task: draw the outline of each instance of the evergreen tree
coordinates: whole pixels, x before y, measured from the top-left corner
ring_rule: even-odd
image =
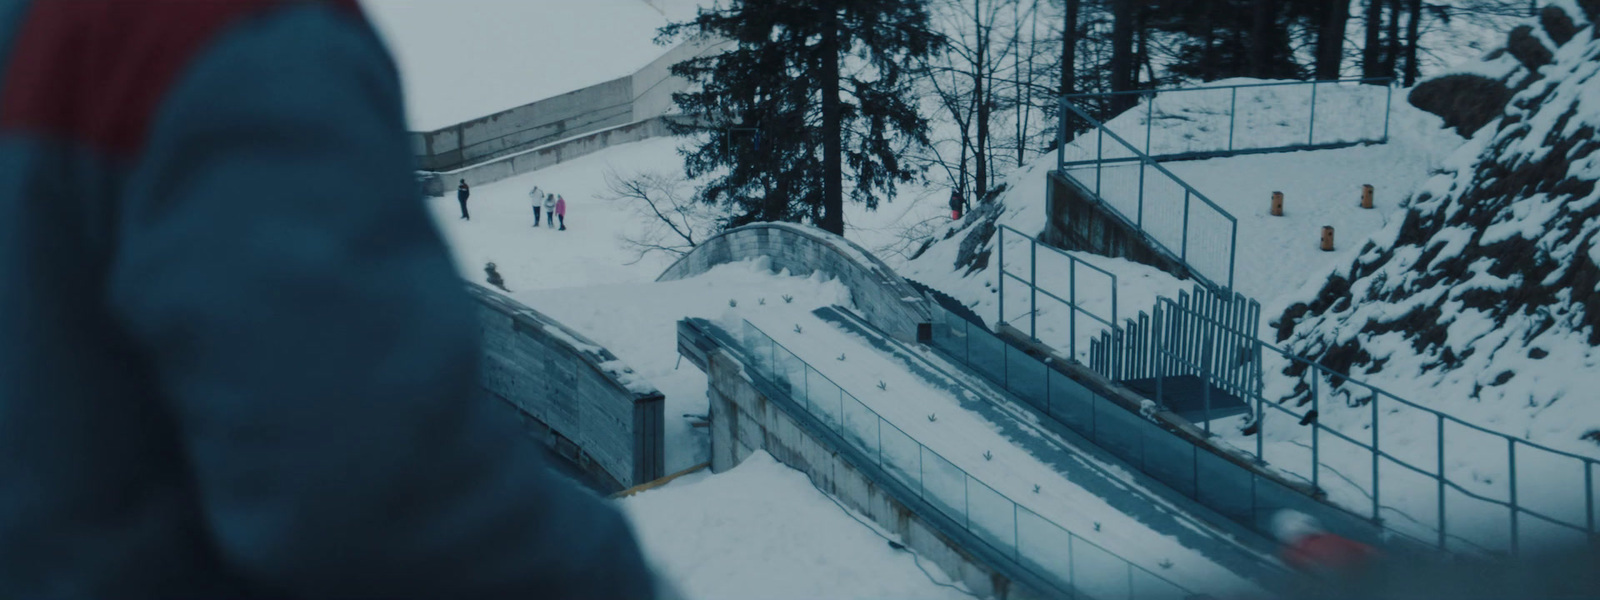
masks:
[[[875,209],[879,198],[893,199],[896,185],[910,181],[917,173],[899,158],[912,146],[927,144],[927,122],[918,112],[910,69],[940,46],[940,37],[930,29],[928,11],[921,0],[732,0],[728,8],[702,9],[694,20],[662,28],[663,39],[689,37],[730,42],[725,51],[675,64],[671,72],[699,85],[692,91],[674,94],[674,102],[691,119],[673,126],[678,134],[696,136],[699,145],[685,153],[687,175],[711,180],[698,192],[700,200],[736,208],[725,227],[766,220],[808,220],[826,230],[842,234],[844,176],[851,175],[852,199]]]

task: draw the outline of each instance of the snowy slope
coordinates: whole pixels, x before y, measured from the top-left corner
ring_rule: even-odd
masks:
[[[1542,78],[1515,97],[1502,120],[1479,131],[1473,142],[1452,156],[1445,171],[1428,181],[1402,218],[1394,219],[1353,257],[1324,272],[1293,297],[1297,302],[1283,312],[1279,337],[1291,348],[1406,397],[1494,429],[1568,450],[1600,457],[1600,447],[1584,437],[1599,437],[1600,413],[1591,402],[1600,374],[1600,233],[1600,165],[1594,131],[1600,126],[1600,47],[1590,27],[1555,52],[1556,63],[1541,69]]]
[[[362,5],[396,57],[407,101],[408,119],[412,130],[429,131],[628,75],[665,53],[668,48],[654,44],[656,30],[671,21],[692,18],[698,0],[362,0]]]
[[[759,450],[734,469],[714,476],[699,473],[620,501],[620,506],[629,517],[648,560],[688,598],[709,600],[754,598],[807,600],[820,598],[937,599],[971,598],[963,590],[946,586],[952,579],[929,560],[918,561],[907,551],[891,549],[886,534],[864,516],[847,510],[813,487],[805,475],[783,465]]]

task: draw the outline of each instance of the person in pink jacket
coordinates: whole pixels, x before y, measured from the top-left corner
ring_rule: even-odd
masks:
[[[564,232],[565,228],[564,218],[566,210],[566,204],[563,196],[557,196],[557,199],[555,207],[555,213],[560,223],[559,230]]]

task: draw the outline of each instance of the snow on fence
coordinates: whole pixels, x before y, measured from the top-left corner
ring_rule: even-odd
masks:
[[[742,319],[738,338],[756,376],[765,379],[877,467],[989,547],[1055,587],[1056,591],[1077,597],[1098,598],[1182,599],[1193,596],[1189,590],[1076,534],[1002,494],[903,431],[751,323]]]

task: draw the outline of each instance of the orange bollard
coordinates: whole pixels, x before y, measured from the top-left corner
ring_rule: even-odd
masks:
[[[1335,246],[1334,241],[1334,228],[1331,226],[1323,226],[1321,233],[1321,250],[1326,251],[1333,251]]]
[[[1273,191],[1271,199],[1271,203],[1270,214],[1273,216],[1283,216],[1284,212],[1283,208],[1284,196],[1281,191]]]
[[[1365,209],[1370,209],[1374,208],[1374,187],[1370,184],[1365,184],[1362,186],[1361,207]]]

